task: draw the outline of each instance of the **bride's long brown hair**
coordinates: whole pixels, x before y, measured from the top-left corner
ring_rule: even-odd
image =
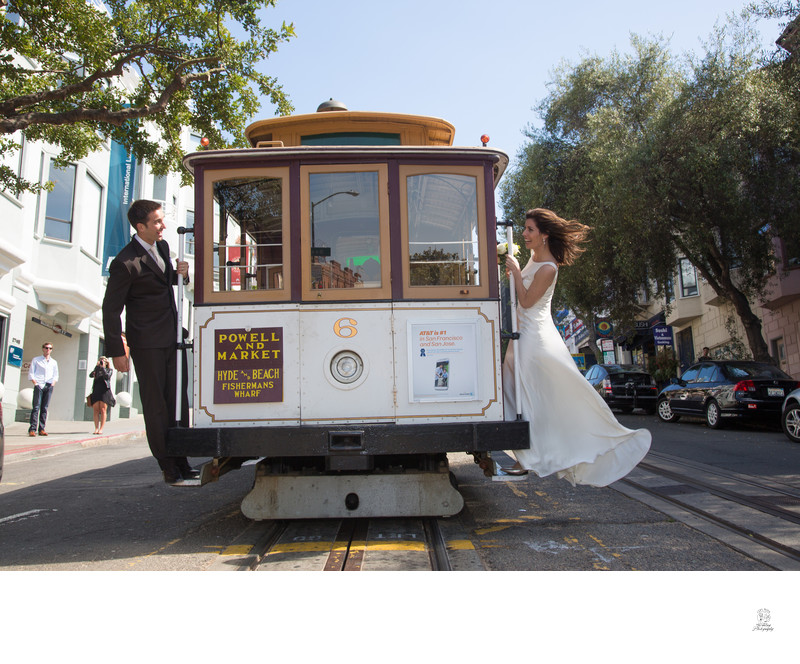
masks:
[[[580,245],[586,241],[591,228],[575,220],[566,220],[560,217],[550,210],[542,208],[537,208],[526,211],[525,219],[532,219],[540,233],[547,235],[548,247],[558,265],[571,265],[579,255],[586,250]]]

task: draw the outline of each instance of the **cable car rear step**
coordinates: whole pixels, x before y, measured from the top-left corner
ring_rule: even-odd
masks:
[[[271,460],[265,459],[257,464],[255,482],[252,490],[243,500],[241,508],[244,515],[252,520],[284,519],[453,516],[465,506],[463,498],[453,485],[446,457],[433,468],[390,468],[363,473],[333,473],[322,471],[308,472],[301,469],[291,469],[287,472],[279,472]]]

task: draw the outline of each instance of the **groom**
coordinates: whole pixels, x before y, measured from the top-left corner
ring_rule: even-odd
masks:
[[[185,479],[197,479],[200,473],[190,467],[186,457],[171,457],[166,454],[167,431],[175,422],[175,411],[177,368],[176,346],[177,314],[173,288],[178,282],[178,275],[188,279],[188,262],[178,261],[175,269],[171,265],[168,243],[161,238],[165,227],[163,210],[159,202],[137,199],[127,212],[129,221],[136,233],[128,245],[119,252],[109,267],[109,277],[102,307],[106,347],[116,369],[122,372],[129,372],[129,363],[122,337],[121,313],[124,306],[126,313],[125,334],[138,379],[148,444],[162,471],[166,483],[175,486],[183,484]],[[182,425],[188,426],[188,401],[183,399]]]

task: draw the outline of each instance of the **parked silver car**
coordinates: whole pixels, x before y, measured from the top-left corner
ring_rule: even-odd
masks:
[[[800,387],[789,393],[786,397],[783,403],[781,421],[783,430],[788,438],[793,442],[800,443]]]

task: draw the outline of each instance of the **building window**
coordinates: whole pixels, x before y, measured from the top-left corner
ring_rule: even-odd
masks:
[[[680,260],[681,297],[688,297],[698,295],[697,273],[695,268],[688,259],[684,258]]]
[[[45,216],[44,237],[70,242],[72,238],[72,232],[76,167],[73,163],[63,169],[57,168],[51,164],[48,179],[54,183],[54,189],[47,194]]]
[[[785,346],[783,337],[782,337],[771,340],[771,356],[778,366],[781,369],[785,371],[787,368]]]
[[[84,184],[84,188],[80,198],[80,221],[82,245],[86,250],[94,255],[99,256],[101,250],[102,230],[102,210],[103,190],[102,186],[94,177],[87,173]]]
[[[21,178],[23,173],[23,158],[25,141],[23,136],[19,131],[11,137],[11,141],[17,145],[17,150],[9,150],[3,153],[0,157],[0,165],[7,166],[16,176]]]
[[[675,293],[674,282],[672,277],[667,278],[664,288],[665,302],[668,304],[675,300]]]
[[[783,252],[784,268],[787,269],[796,268],[800,267],[800,236],[796,235],[786,236],[781,238],[781,243],[783,247]]]
[[[167,199],[167,190],[168,178],[165,176],[153,176],[153,200],[165,203]]]

